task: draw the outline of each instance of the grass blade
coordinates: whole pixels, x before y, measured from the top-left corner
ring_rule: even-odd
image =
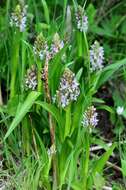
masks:
[[[12,124],[11,124],[9,129],[6,134],[4,138],[5,141],[12,132],[18,125],[22,120],[23,118],[30,109],[34,103],[36,99],[40,96],[41,93],[35,92],[31,92],[27,97],[23,104],[21,106],[20,104],[20,109],[17,108],[17,110],[18,110],[14,119],[12,122]]]

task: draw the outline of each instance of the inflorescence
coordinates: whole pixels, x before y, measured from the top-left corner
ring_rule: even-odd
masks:
[[[47,42],[43,36],[41,32],[36,38],[35,42],[34,43],[33,49],[34,53],[37,57],[39,57],[40,60],[44,60],[46,57],[48,53],[48,47]]]
[[[53,43],[51,45],[51,54],[53,58],[64,46],[64,43],[62,39],[61,41],[59,34],[57,33],[56,32],[53,38]]]
[[[93,45],[91,47],[90,52],[90,56],[91,70],[92,72],[96,70],[101,70],[103,68],[104,54],[104,50],[102,46],[100,46],[99,42],[95,41]]]
[[[26,90],[30,89],[31,90],[35,90],[37,86],[37,76],[35,64],[34,66],[33,64],[31,68],[27,70],[27,73],[25,77],[25,84]]]
[[[97,126],[98,122],[98,117],[97,119],[98,113],[96,112],[96,108],[93,106],[88,107],[87,109],[83,114],[82,124],[84,128],[85,127],[88,128],[89,127],[90,131],[93,127]]]
[[[11,27],[15,26],[15,27],[19,28],[20,32],[24,32],[26,28],[27,14],[27,5],[26,5],[23,7],[19,5],[17,5],[14,11],[14,12],[11,13],[10,21],[10,25]]]
[[[43,36],[41,32],[36,38],[35,42],[34,43],[33,50],[35,55],[39,57],[40,60],[45,60],[43,59],[49,60],[53,58],[64,46],[64,44],[63,40],[61,40],[58,33],[55,34],[53,38],[53,41],[50,48],[49,47],[47,44],[47,42]]]
[[[63,108],[67,106],[67,104],[68,106],[70,102],[75,101],[76,101],[78,96],[79,96],[80,92],[79,84],[76,79],[75,76],[75,75],[71,70],[67,69],[64,72],[62,77],[60,81],[60,85],[58,90],[56,96],[58,100],[58,102]]]
[[[75,15],[76,16],[77,28],[82,32],[87,32],[88,28],[88,18],[85,13],[82,7],[80,6],[79,5],[77,11]]]

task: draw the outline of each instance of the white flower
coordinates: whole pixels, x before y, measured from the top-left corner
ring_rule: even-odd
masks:
[[[118,106],[116,110],[116,111],[118,115],[122,115],[123,111],[124,111],[124,107],[123,106],[121,107],[122,106]]]
[[[103,68],[104,54],[104,50],[102,46],[100,46],[99,42],[95,41],[93,45],[91,46],[90,53],[90,59],[91,67],[91,71],[100,70]]]

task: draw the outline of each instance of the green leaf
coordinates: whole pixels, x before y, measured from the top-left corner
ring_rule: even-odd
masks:
[[[97,174],[92,178],[94,179],[94,183],[96,190],[101,190],[104,185],[105,185],[105,180],[99,173],[95,173]]]
[[[15,115],[17,111],[17,106],[20,101],[21,97],[18,95],[15,96],[8,101],[7,108],[7,113],[11,116],[15,116]]]
[[[71,186],[73,189],[74,190],[82,190],[83,188],[83,183],[80,181],[73,181],[71,185]]]
[[[37,98],[39,97],[41,93],[37,92],[31,92],[27,97],[25,101],[23,102],[25,103],[20,104],[20,102],[18,108],[17,106],[17,111],[15,117],[12,122],[9,129],[8,130],[4,138],[5,141],[12,132],[18,125],[20,123],[24,116],[25,116],[32,106]],[[20,106],[20,110],[19,108]]]
[[[89,23],[90,25],[94,24],[95,17],[96,13],[96,10],[93,4],[91,3],[90,3],[87,8],[86,10],[88,17]]]
[[[36,101],[35,103],[43,107],[44,109],[52,114],[56,120],[58,124],[58,125],[63,127],[63,120],[60,114],[58,109],[53,105],[49,104],[45,102],[40,101]]]
[[[93,103],[98,103],[102,104],[106,102],[105,101],[99,98],[93,97],[92,100]]]
[[[114,143],[102,156],[98,159],[94,165],[93,172],[92,170],[93,177],[94,175],[95,177],[96,173],[101,173],[107,161],[112,153],[116,146],[116,143]]]
[[[76,79],[79,81],[81,77],[83,72],[83,68],[79,68],[81,69],[77,72],[76,77]]]
[[[115,113],[114,109],[112,107],[105,105],[100,106],[96,107],[99,109],[105,110],[113,114]]]
[[[58,162],[59,178],[59,187],[61,188],[64,183],[65,185],[66,177],[67,179],[67,174],[69,167],[69,165],[73,156],[74,152],[69,145],[67,140],[66,139],[62,145],[60,152],[60,154],[58,156]]]
[[[115,72],[119,70],[121,66],[122,67],[124,65],[126,65],[126,58],[124,59],[123,59],[113,64],[106,66],[101,73],[101,74],[97,83],[97,88],[96,86],[97,89],[103,84],[111,78]]]
[[[77,100],[76,105],[74,109],[73,116],[72,128],[71,133],[72,134],[76,127],[77,129],[80,125],[82,114],[82,113],[84,106],[84,98],[85,97],[81,96],[78,98],[78,102]]]
[[[41,0],[43,6],[45,19],[47,23],[48,25],[50,21],[49,14],[49,10],[47,4],[45,0]]]
[[[125,176],[126,178],[126,160],[121,159],[121,163],[123,176]]]

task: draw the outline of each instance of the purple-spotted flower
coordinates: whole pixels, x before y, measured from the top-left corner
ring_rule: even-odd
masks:
[[[70,102],[75,101],[76,101],[80,93],[79,83],[77,81],[75,77],[75,75],[71,70],[67,69],[66,69],[63,74],[62,79],[61,77],[59,88],[56,94],[58,101],[58,102],[61,106],[62,107],[64,108],[65,107],[68,105],[69,105]]]
[[[101,70],[103,68],[104,56],[104,50],[102,46],[101,47],[98,41],[95,41],[93,45],[91,46],[90,53],[90,58],[91,70],[92,72],[97,70]]]
[[[81,122],[83,126],[84,127],[88,128],[89,126],[90,131],[93,127],[97,126],[98,122],[98,117],[97,119],[98,113],[96,112],[96,108],[93,106],[88,107],[87,109],[83,114],[82,122]]]
[[[51,51],[50,49],[51,53],[51,57],[53,58],[64,46],[64,43],[62,39],[61,41],[59,34],[57,33],[56,32],[53,38],[53,41],[51,45]]]
[[[48,55],[49,54],[47,42],[43,36],[41,32],[36,38],[35,43],[34,41],[33,51],[34,53],[40,60],[44,60]]]
[[[83,8],[80,6],[79,5],[77,11],[75,15],[76,17],[77,29],[81,31],[82,32],[87,32],[88,28],[88,18],[85,13]]]
[[[38,82],[37,81],[37,76],[35,64],[34,66],[33,64],[31,68],[27,70],[27,73],[25,77],[25,86],[27,91],[28,89],[31,90],[35,90],[37,86]]]
[[[14,11],[14,12],[11,13],[10,21],[10,25],[11,27],[16,26],[14,27],[19,28],[20,32],[24,32],[26,28],[27,14],[27,5],[23,6],[19,5],[17,5]]]

